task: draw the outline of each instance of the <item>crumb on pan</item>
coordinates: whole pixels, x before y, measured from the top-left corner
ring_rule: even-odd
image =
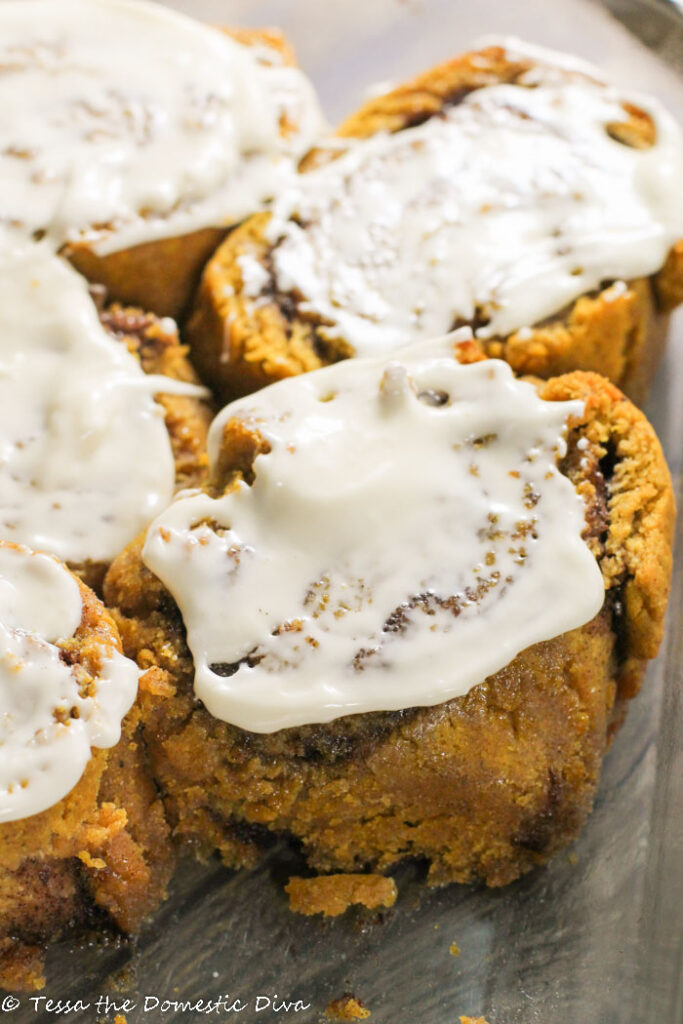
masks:
[[[338,874],[309,878],[291,877],[285,889],[289,896],[289,905],[293,912],[309,916],[320,912],[327,917],[343,914],[351,905],[360,904],[369,909],[393,906],[396,900],[397,892],[394,880],[377,874]]]
[[[339,1021],[349,1021],[366,1019],[371,1016],[371,1012],[354,996],[350,994],[346,994],[338,999],[331,1001],[324,1011],[324,1015],[327,1019]]]
[[[0,938],[0,989],[28,992],[38,990],[44,987],[45,979],[43,972],[44,949],[40,944],[24,944],[20,942],[15,942],[10,938]]]

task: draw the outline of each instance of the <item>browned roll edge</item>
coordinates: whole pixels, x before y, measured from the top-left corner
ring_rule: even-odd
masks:
[[[138,709],[135,705],[124,721],[121,740],[113,750],[95,749],[82,777],[69,794],[52,807],[28,818],[0,825],[0,987],[18,990],[37,989],[44,984],[42,965],[45,943],[75,925],[84,924],[95,915],[126,932],[135,932],[164,896],[173,865],[173,853],[162,804],[148,772],[138,725]],[[121,650],[120,637],[111,616],[92,592],[77,578],[83,604],[82,620],[73,639],[65,647],[65,656],[94,676],[99,670],[102,646]]]

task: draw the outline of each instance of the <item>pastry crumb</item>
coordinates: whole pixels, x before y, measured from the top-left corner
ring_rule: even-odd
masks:
[[[354,996],[350,994],[345,994],[341,998],[331,1001],[325,1010],[324,1015],[327,1019],[339,1021],[350,1021],[367,1019],[371,1016],[371,1012]]]
[[[42,972],[43,964],[43,946],[15,943],[9,938],[1,938],[0,943],[0,989],[24,991],[30,991],[39,990],[45,986],[45,978]]]
[[[309,878],[291,877],[285,889],[289,896],[290,911],[308,916],[320,913],[327,917],[340,915],[353,905],[358,904],[370,909],[393,906],[396,900],[397,892],[395,882],[390,878],[375,874],[338,874]]]
[[[468,1016],[459,1016],[460,1024],[487,1024],[487,1021],[482,1017],[473,1018]]]
[[[87,850],[83,850],[78,853],[78,857],[85,866],[95,870],[104,870],[107,866],[105,861],[98,857],[93,857]]]
[[[449,951],[450,955],[456,957],[460,955],[461,951],[456,941],[453,941],[449,947]]]

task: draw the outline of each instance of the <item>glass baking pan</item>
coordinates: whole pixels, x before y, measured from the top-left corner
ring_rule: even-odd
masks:
[[[677,559],[666,642],[608,755],[595,809],[579,841],[549,865],[502,890],[457,886],[428,891],[419,865],[406,865],[396,873],[400,896],[394,909],[380,914],[354,910],[335,920],[291,916],[282,885],[298,870],[297,851],[274,848],[254,873],[230,874],[215,861],[205,866],[183,861],[172,885],[171,896],[135,944],[117,940],[56,944],[49,956],[46,991],[0,1003],[0,1016],[10,1015],[14,1024],[53,1020],[92,1024],[124,1014],[128,1024],[190,1024],[204,1020],[252,1022],[284,1020],[318,1024],[329,1001],[351,992],[371,1011],[371,1024],[456,1024],[459,1015],[485,1016],[491,1024],[677,1024],[683,1021],[683,716],[676,698],[683,674],[683,529],[679,527]],[[262,0],[177,0],[171,5],[218,24],[279,25],[290,36],[332,122],[353,109],[373,83],[399,80],[460,51],[484,34],[514,34],[585,55],[627,85],[656,93],[683,120],[683,18],[668,0],[612,0],[605,6],[586,0],[477,0]],[[648,410],[661,438],[683,503],[683,318],[678,317]],[[224,996],[223,1010],[203,1013],[199,1001],[213,1001]]]

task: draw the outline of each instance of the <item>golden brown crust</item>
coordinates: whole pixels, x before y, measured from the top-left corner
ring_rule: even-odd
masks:
[[[669,312],[683,302],[683,239],[674,245],[670,251],[664,266],[654,279],[655,291],[660,307],[665,312]]]
[[[509,59],[504,48],[499,46],[490,46],[477,51],[468,52],[432,68],[386,93],[368,100],[339,126],[338,134],[343,137],[365,138],[382,131],[395,132],[419,123],[440,112],[446,104],[456,102],[466,94],[479,88],[502,83],[513,83],[534,65],[529,58]]]
[[[184,383],[199,384],[199,379],[187,356],[187,347],[182,344],[175,324],[137,309],[114,304],[100,312],[101,321],[110,334],[126,347],[139,361],[145,373],[164,376]],[[211,401],[189,396],[161,394],[155,398],[165,411],[165,419],[174,459],[176,490],[200,486],[205,481],[208,468],[206,449],[208,429],[215,410]],[[108,562],[86,562],[69,565],[83,582],[99,594]]]
[[[260,214],[245,222],[227,237],[205,268],[186,329],[193,359],[201,374],[226,402],[284,377],[315,369],[354,354],[350,344],[321,337],[314,323],[299,316],[293,297],[273,294],[255,304],[245,298],[238,258],[246,253],[269,269],[270,247],[265,236],[268,214]],[[666,313],[683,299],[683,243],[673,248],[664,268],[653,280],[636,279],[623,291],[608,285],[596,295],[582,296],[569,308],[536,328],[482,343],[483,352],[508,360],[519,373],[532,373],[544,379],[577,369],[599,372],[613,380],[637,403],[644,402],[661,355],[668,325]],[[491,84],[515,81],[533,65],[529,59],[509,60],[501,47],[491,47],[450,60],[384,95],[370,100],[338,128],[341,136],[364,138],[381,131],[399,131],[425,120],[470,91]],[[654,143],[653,122],[641,109],[626,104],[623,121],[608,126],[611,134],[626,144],[643,148]],[[334,150],[314,149],[301,161],[302,172],[335,158]]]
[[[293,912],[307,916],[311,916],[320,913],[326,917],[340,915],[353,905],[361,905],[368,909],[389,908],[395,904],[397,893],[395,881],[380,874],[350,874],[323,875],[311,878],[291,877],[285,889],[289,897],[289,907]]]
[[[365,138],[380,131],[398,131],[425,120],[431,115],[439,113],[445,105],[456,103],[471,91],[491,85],[513,83],[537,64],[532,58],[508,53],[503,46],[493,45],[477,51],[467,52],[432,68],[386,93],[368,100],[339,127],[338,134],[343,137]],[[653,145],[656,139],[656,128],[651,118],[645,111],[630,103],[623,103],[624,119],[607,126],[611,134],[626,145],[643,148]]]
[[[138,726],[138,711],[134,707],[123,723],[121,742],[112,750],[95,749],[80,781],[66,797],[39,814],[0,826],[0,986],[19,989],[40,987],[44,982],[41,971],[44,943],[72,924],[84,919],[96,906],[105,911],[109,920],[123,931],[134,932],[163,896],[173,861],[163,806],[147,772]],[[76,576],[83,603],[82,620],[72,640],[63,646],[69,659],[94,676],[99,670],[103,647],[121,651],[121,641],[110,613]]]
[[[263,47],[266,51],[271,51],[273,60],[278,60],[285,66],[294,67],[298,66],[296,54],[290,42],[281,30],[272,27],[255,29],[226,26],[220,26],[219,30],[225,33],[243,45],[250,46]]]
[[[462,697],[437,707],[346,717],[323,726],[306,726],[266,735],[249,734],[215,719],[194,701],[192,665],[180,616],[168,592],[141,562],[139,540],[115,561],[104,584],[128,653],[150,671],[141,704],[151,757],[175,831],[206,851],[215,846],[230,867],[254,862],[263,830],[294,835],[302,844],[310,865],[321,872],[385,871],[406,856],[428,858],[432,884],[483,878],[491,885],[504,885],[574,838],[590,810],[606,745],[622,711],[622,701],[637,690],[646,659],[657,653],[669,584],[673,501],[668,473],[652,427],[614,386],[592,374],[575,373],[538,385],[546,399],[584,398],[587,412],[572,425],[562,469],[587,501],[587,538],[605,577],[606,602],[596,618],[581,628],[525,650],[506,667]],[[227,426],[228,444],[216,487],[230,486],[231,472],[242,473],[259,444]]]
[[[515,332],[506,339],[479,343],[483,351],[492,358],[503,358],[520,375],[533,375],[544,379],[577,370],[597,372],[617,383],[633,402],[641,405],[646,398],[664,348],[669,319],[657,308],[649,279],[639,279],[624,287],[621,283],[606,288],[596,295],[582,296],[566,311],[533,328]]]
[[[88,241],[67,244],[61,252],[89,282],[105,285],[110,300],[150,310],[160,316],[180,318],[187,307],[204,265],[226,234],[227,227],[216,226],[205,228],[183,235],[144,243],[102,256],[95,253]],[[275,30],[229,29],[221,29],[246,46],[264,46],[286,65],[295,65],[296,61],[291,47],[283,35]]]
[[[114,304],[100,314],[105,327],[119,339],[139,361],[145,373],[163,376],[189,384],[200,384],[199,379],[188,358],[188,348],[182,342],[175,324],[139,310]],[[213,404],[209,399],[160,393],[156,398],[166,411],[165,418],[173,452],[176,474],[176,489],[199,487],[205,481],[208,464],[206,445],[208,429],[215,411]]]
[[[296,318],[288,319],[276,299],[255,305],[244,301],[242,274],[238,261],[239,256],[247,253],[265,265],[268,261],[269,247],[264,234],[270,215],[261,212],[233,231],[208,263],[202,278],[194,307],[186,325],[192,360],[199,372],[224,401],[249,393],[278,380],[322,367],[353,351],[348,347],[338,355],[330,348],[327,357],[318,349],[312,326]]]
[[[187,306],[205,263],[226,235],[227,228],[204,228],[185,235],[144,243],[106,255],[98,255],[87,242],[75,242],[64,247],[62,253],[89,282],[105,286],[109,298],[127,305],[148,309],[160,316],[180,317]]]
[[[672,546],[676,510],[670,475],[659,441],[645,416],[629,402],[615,386],[594,374],[573,373],[549,381],[539,389],[542,397],[549,400],[579,398],[585,402],[585,414],[580,427],[598,458],[613,462],[609,496],[609,529],[599,558],[607,591],[623,588],[625,637],[627,658],[635,662],[656,657],[662,637],[672,564]],[[589,484],[577,482],[578,488],[590,502]]]

